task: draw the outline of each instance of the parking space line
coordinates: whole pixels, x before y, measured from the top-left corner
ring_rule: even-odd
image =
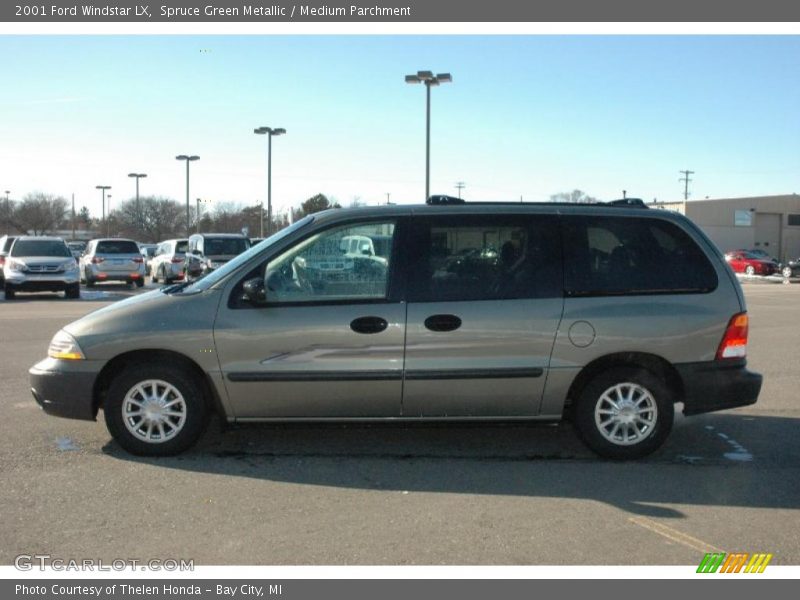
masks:
[[[629,517],[629,521],[663,537],[697,551],[705,553],[712,552],[725,552],[725,551],[699,539],[688,535],[677,530],[652,520],[642,517]]]

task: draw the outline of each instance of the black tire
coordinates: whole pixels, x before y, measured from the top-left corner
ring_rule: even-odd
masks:
[[[617,367],[599,374],[585,386],[576,400],[573,416],[574,423],[579,434],[588,447],[602,457],[620,460],[641,458],[653,452],[663,444],[671,430],[674,418],[674,398],[664,382],[649,371],[636,367]],[[599,406],[609,406],[604,394],[608,392],[611,398],[617,398],[616,393],[627,395],[634,389],[633,400],[645,410],[642,414],[653,421],[649,426],[642,425],[624,424],[614,436],[613,417],[609,415],[609,425],[604,428],[597,422],[595,410]],[[611,440],[618,435],[633,438],[627,444],[621,439]],[[614,388],[620,386],[618,393]],[[638,442],[635,437],[642,437]]]
[[[66,287],[65,292],[65,297],[68,299],[76,299],[80,298],[80,286],[79,282],[74,284],[71,284]]]
[[[15,299],[15,291],[12,286],[8,284],[4,284],[4,289],[5,299],[7,300],[11,300]]]
[[[87,287],[94,287],[95,283],[94,279],[90,277],[88,271],[85,271],[85,283]]]
[[[112,381],[104,405],[104,415],[107,427],[114,439],[126,450],[132,454],[142,456],[168,456],[181,453],[195,444],[202,434],[207,424],[209,413],[207,403],[201,386],[195,381],[195,377],[180,367],[151,363],[136,363],[128,366]],[[185,419],[181,427],[174,436],[162,441],[148,441],[134,434],[128,427],[123,416],[123,408],[126,396],[138,385],[150,380],[156,380],[167,383],[177,390],[183,398]],[[143,420],[131,421],[131,427],[135,427]]]
[[[144,286],[144,282],[145,283],[143,278],[141,278],[136,280],[135,279],[135,283],[136,287],[141,288]]]
[[[167,285],[172,284],[175,280],[171,278],[166,275],[166,271],[163,265],[162,265],[161,269],[162,273],[162,278],[163,282]]]

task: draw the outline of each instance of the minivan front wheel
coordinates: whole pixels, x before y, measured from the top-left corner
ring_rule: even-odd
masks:
[[[133,454],[146,456],[173,455],[184,451],[197,442],[205,427],[208,415],[207,405],[201,387],[182,369],[166,365],[142,363],[128,367],[112,381],[104,406],[104,416],[109,432],[122,447]]]
[[[664,383],[650,372],[643,369],[626,367],[612,369],[597,376],[585,386],[576,402],[574,419],[577,430],[587,445],[598,454],[604,457],[616,459],[633,459],[648,455],[661,446],[670,432],[674,417],[674,408],[672,395]]]

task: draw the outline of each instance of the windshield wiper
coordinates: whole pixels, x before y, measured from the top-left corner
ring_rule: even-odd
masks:
[[[193,281],[185,281],[180,283],[179,283],[168,286],[162,287],[160,291],[166,294],[170,294],[175,293],[183,289],[193,283]]]

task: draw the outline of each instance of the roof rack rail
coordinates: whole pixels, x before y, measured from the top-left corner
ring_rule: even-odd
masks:
[[[636,198],[624,198],[610,201],[606,203],[607,205],[614,206],[634,208],[649,208],[642,199]]]
[[[426,204],[431,205],[447,205],[464,204],[466,203],[464,199],[446,195],[432,195],[427,199]]]

